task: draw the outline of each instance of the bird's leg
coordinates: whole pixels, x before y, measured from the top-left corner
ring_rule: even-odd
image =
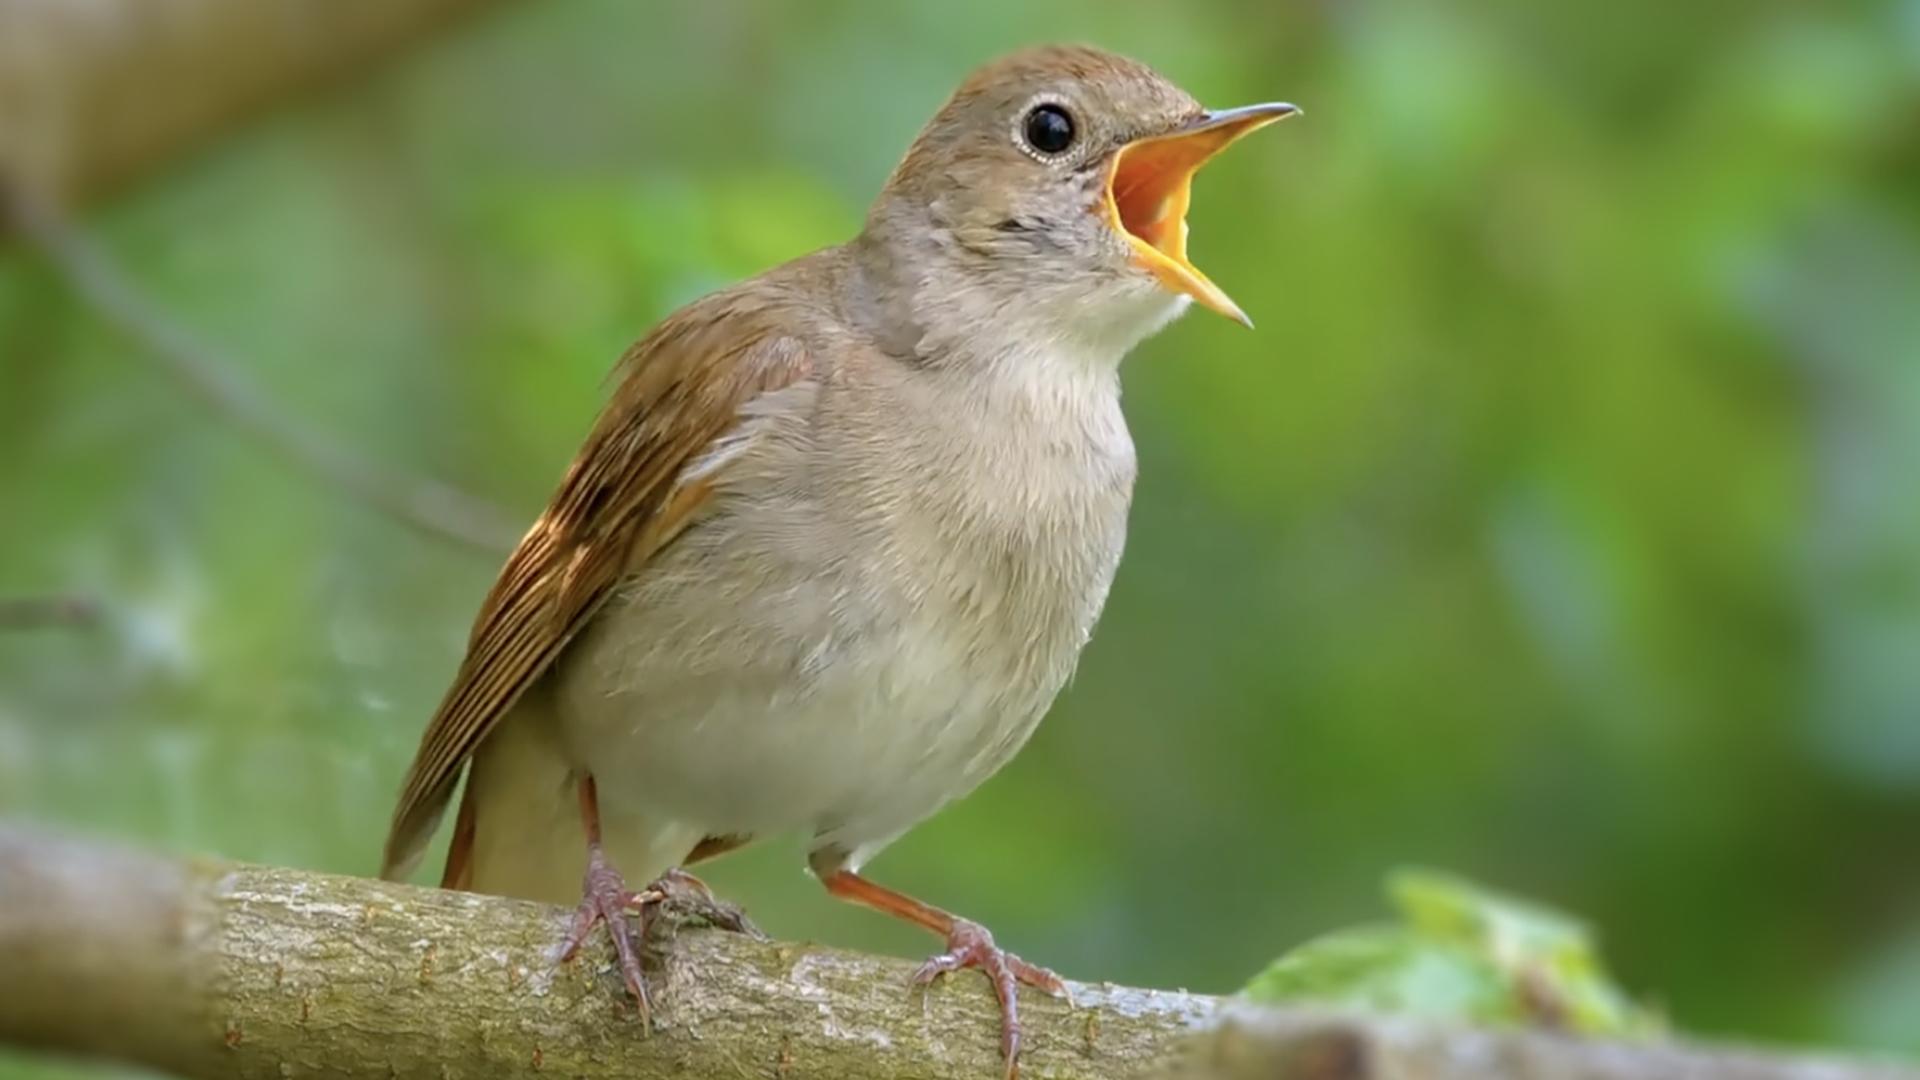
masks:
[[[982,926],[865,879],[842,867],[817,874],[830,895],[861,904],[915,924],[944,937],[948,950],[927,960],[914,974],[914,982],[924,984],[940,975],[970,967],[981,969],[990,978],[1001,1008],[1002,1024],[1001,1046],[1008,1080],[1017,1078],[1021,1034],[1017,1006],[1017,984],[1024,983],[1058,997],[1066,997],[1066,986],[1056,973],[1028,962],[998,947],[989,931]]]
[[[629,891],[621,874],[607,860],[603,849],[596,785],[591,775],[581,775],[578,784],[578,798],[589,851],[582,889],[583,896],[558,956],[563,963],[572,959],[596,925],[606,923],[626,986],[635,1001],[644,1027],[650,1027],[651,1007],[636,946],[636,938],[628,922],[627,909],[640,895]],[[643,936],[646,922],[643,915],[641,930]]]
[[[625,984],[635,1000],[643,1025],[650,1028],[651,1006],[639,955],[655,922],[666,912],[695,917],[718,928],[764,937],[739,907],[718,899],[703,880],[679,868],[670,869],[640,891],[628,891],[623,876],[608,862],[603,848],[596,785],[591,775],[581,775],[578,786],[580,808],[588,846],[588,861],[583,883],[583,897],[558,955],[561,963],[572,959],[596,925],[606,923]],[[637,930],[629,924],[629,911],[637,915]]]

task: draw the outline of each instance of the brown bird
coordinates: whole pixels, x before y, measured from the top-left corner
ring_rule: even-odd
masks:
[[[1186,258],[1188,187],[1197,168],[1233,140],[1298,110],[1282,102],[1213,113],[1143,64],[1089,47],[1043,47],[1004,58],[973,73],[913,142],[851,242],[807,255],[679,309],[625,353],[616,390],[549,505],[513,553],[482,607],[456,678],[425,732],[393,818],[382,874],[402,877],[416,864],[464,770],[468,775],[442,885],[580,906],[564,952],[604,921],[643,1017],[648,1005],[627,912],[647,921],[664,895],[712,899],[681,867],[774,833],[808,832],[811,869],[830,893],[914,922],[946,940],[918,977],[978,966],[990,976],[1002,1007],[1008,1075],[1017,1068],[1016,982],[1062,993],[1059,977],[1000,950],[985,928],[867,880],[858,868],[897,836],[992,775],[1022,746],[1068,678],[1102,607],[1122,549],[1136,458],[1120,407],[1119,363],[1130,348],[1197,302],[1245,323],[1245,315]],[[655,884],[632,893],[622,875]]]

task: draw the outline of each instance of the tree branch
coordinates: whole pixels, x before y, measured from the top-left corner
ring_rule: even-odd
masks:
[[[70,628],[91,626],[102,619],[102,607],[98,601],[88,596],[64,594],[0,596],[0,631],[15,630],[32,630],[50,627]]]
[[[1511,1029],[1442,1027],[1407,1017],[1336,1015],[1308,1011],[1225,1009],[1215,1029],[1189,1041],[1161,1075],[1162,1080],[1920,1080],[1920,1071],[1888,1063],[1763,1053],[1747,1049],[1689,1045],[1602,1042]]]
[[[63,203],[110,186],[285,94],[342,73],[486,5],[492,0],[6,0],[0,4],[0,172]]]
[[[998,1013],[979,978],[951,978],[923,993],[909,990],[910,962],[692,928],[674,935],[653,973],[656,1031],[646,1038],[628,1008],[604,938],[596,936],[579,959],[555,969],[547,956],[568,922],[560,909],[503,899],[219,862],[186,862],[0,827],[0,1041],[112,1057],[199,1077],[458,1078],[551,1075],[588,1078],[725,1077],[976,1080],[998,1076]],[[1024,1059],[1029,1077],[1091,1078],[1131,1075],[1165,1055],[1173,1039],[1213,1013],[1216,1000],[1189,994],[1075,985],[1076,1008],[1032,994],[1022,1000],[1029,1033]]]
[[[463,1077],[692,1078],[987,1080],[998,1075],[998,1011],[981,979],[951,978],[924,992],[908,991],[909,962],[700,929],[677,931],[651,959],[658,1030],[646,1037],[633,1017],[603,938],[564,967],[548,959],[570,916],[556,908],[502,899],[223,862],[177,860],[0,826],[0,1042],[109,1057],[209,1080],[314,1076],[358,1080],[456,1080]],[[1401,1018],[1242,1008],[1203,995],[1073,984],[1074,1006],[1027,994],[1025,1075],[1064,1080],[1153,1076],[1192,1080],[1920,1080],[1920,1072],[1881,1065],[1685,1046],[1609,1044],[1525,1032],[1447,1029]]]
[[[138,345],[142,353],[206,406],[306,476],[421,533],[497,555],[509,550],[520,535],[498,508],[441,482],[383,469],[280,409],[204,342],[174,322],[126,281],[110,261],[53,207],[19,184],[7,184],[0,176],[0,218],[10,218],[20,233],[42,253],[64,282],[88,307]]]
[[[0,0],[0,213],[0,236],[14,228],[35,244],[74,291],[202,401],[304,474],[423,533],[496,554],[510,548],[520,532],[493,506],[446,485],[380,468],[280,410],[205,344],[164,316],[64,219],[64,206],[113,184],[274,100],[384,54],[494,0],[54,0]]]

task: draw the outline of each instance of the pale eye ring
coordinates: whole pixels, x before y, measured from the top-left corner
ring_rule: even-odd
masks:
[[[1072,116],[1064,106],[1056,102],[1042,102],[1027,110],[1020,124],[1020,135],[1025,146],[1043,157],[1055,157],[1071,148],[1079,134]]]

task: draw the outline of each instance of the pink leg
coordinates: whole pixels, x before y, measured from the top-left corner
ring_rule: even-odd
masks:
[[[639,952],[665,905],[695,915],[720,928],[762,936],[739,908],[716,899],[704,882],[683,870],[673,869],[637,893],[629,890],[622,875],[607,861],[602,844],[596,785],[590,775],[580,778],[579,798],[588,847],[588,863],[583,882],[583,897],[558,954],[561,962],[571,961],[596,926],[605,923],[613,942],[623,980],[636,1003],[643,1025],[651,1028],[651,1003],[646,988]],[[638,927],[632,925],[628,912],[637,913]]]
[[[839,870],[824,873],[821,879],[829,893],[919,925],[946,938],[947,951],[928,959],[914,974],[915,983],[927,983],[940,975],[968,968],[979,968],[989,977],[1000,1005],[1003,1023],[1001,1044],[1007,1080],[1017,1080],[1021,1034],[1017,1003],[1017,984],[1024,983],[1058,997],[1067,995],[1064,982],[1052,971],[1027,962],[999,948],[987,928],[864,879],[851,871]]]

